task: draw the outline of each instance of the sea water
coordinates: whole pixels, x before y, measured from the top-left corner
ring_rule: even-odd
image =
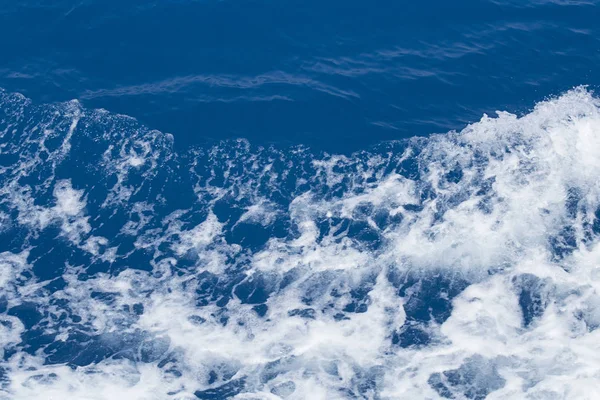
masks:
[[[596,399],[600,391],[600,99],[594,93],[599,59],[596,1],[563,1],[424,3],[169,1],[83,2],[38,0],[1,4],[0,125],[0,399]]]

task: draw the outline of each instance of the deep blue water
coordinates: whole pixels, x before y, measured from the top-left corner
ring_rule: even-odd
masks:
[[[40,103],[80,99],[85,106],[133,116],[152,128],[175,134],[180,146],[244,137],[256,144],[301,144],[334,152],[354,151],[387,140],[458,130],[481,117],[501,109],[524,114],[536,102],[579,85],[598,86],[600,61],[597,2],[580,0],[470,1],[385,1],[369,2],[347,1],[101,1],[5,1],[0,9],[0,87],[22,93]]]
[[[369,2],[163,0],[159,1],[0,1],[0,399],[134,399],[138,400],[243,399],[599,399],[600,335],[600,100],[594,93],[600,82],[599,2],[592,0]]]

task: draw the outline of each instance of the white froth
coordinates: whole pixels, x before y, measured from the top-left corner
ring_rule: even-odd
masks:
[[[600,240],[594,226],[600,202],[600,101],[581,87],[544,102],[522,117],[502,111],[456,132],[407,143],[408,150],[394,160],[398,165],[414,159],[417,171],[385,170],[391,156],[362,153],[351,156],[327,156],[297,165],[278,154],[239,144],[233,157],[218,147],[209,152],[210,165],[191,190],[207,208],[196,214],[193,205],[157,216],[166,201],[138,198],[147,188],[166,184],[158,175],[165,171],[171,140],[156,131],[129,137],[105,135],[108,143],[99,160],[109,192],[99,208],[127,215],[127,222],[114,229],[120,237],[132,238],[131,248],[122,251],[113,238],[94,232],[111,218],[90,214],[90,188],[56,176],[54,167],[39,189],[23,182],[50,160],[58,165],[67,157],[84,115],[71,103],[62,144],[51,150],[51,122],[40,128],[39,151],[9,172],[2,170],[2,225],[7,217],[35,238],[55,225],[73,247],[112,265],[126,252],[144,254],[147,265],[83,276],[87,265],[68,264],[62,277],[66,287],[51,293],[30,271],[29,248],[0,254],[0,295],[7,297],[10,307],[37,301],[48,313],[47,320],[62,313],[54,301],[65,300],[95,340],[113,343],[121,335],[131,335],[133,358],[109,358],[82,367],[44,363],[43,350],[31,355],[20,349],[1,364],[9,380],[0,387],[0,398],[129,399],[194,399],[196,391],[210,390],[231,382],[244,382],[235,399],[398,399],[475,398],[474,391],[489,399],[596,399],[600,378]],[[444,299],[450,290],[441,286],[426,293],[424,282],[441,278],[466,288],[447,300],[449,316],[437,318],[432,307],[416,317],[410,299],[422,290],[423,301]],[[26,326],[17,317],[5,313],[0,336],[4,350],[17,347]],[[221,290],[230,292],[228,300],[217,306],[218,293],[199,306],[202,284],[208,279],[226,281],[225,273],[240,278]],[[414,325],[431,339],[425,345],[403,346],[394,342],[395,335]],[[252,235],[269,234],[256,250],[229,234],[247,226],[258,227]],[[217,203],[239,201],[237,219],[220,218]],[[78,328],[75,323],[57,328],[57,341],[68,341]],[[283,220],[289,226],[287,234],[274,236],[269,229]],[[308,170],[294,184],[287,181],[294,167]],[[160,353],[155,360],[140,361],[147,347]],[[261,288],[270,292],[263,300],[249,301]],[[414,277],[420,282],[403,292],[403,284]],[[43,187],[52,195],[45,205],[40,198]],[[204,167],[195,159],[191,171]],[[277,204],[276,196],[290,198]],[[46,151],[57,156],[44,159]]]

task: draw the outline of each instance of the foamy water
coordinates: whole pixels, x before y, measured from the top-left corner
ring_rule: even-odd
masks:
[[[600,220],[600,100],[582,87],[541,103],[522,118],[502,111],[456,132],[386,144],[349,156],[316,154],[305,148],[261,148],[244,141],[228,141],[214,147],[175,152],[171,135],[147,129],[128,117],[83,108],[76,102],[54,105],[33,104],[21,95],[0,92],[0,338],[3,350],[0,398],[7,399],[501,399],[594,399],[600,397],[600,310]]]

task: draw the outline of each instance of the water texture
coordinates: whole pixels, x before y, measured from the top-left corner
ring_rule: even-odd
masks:
[[[7,399],[174,399],[597,399],[600,395],[600,100],[594,93],[599,59],[596,2],[556,0],[402,4],[194,1],[28,1],[0,3],[0,50],[0,228],[0,399]]]

